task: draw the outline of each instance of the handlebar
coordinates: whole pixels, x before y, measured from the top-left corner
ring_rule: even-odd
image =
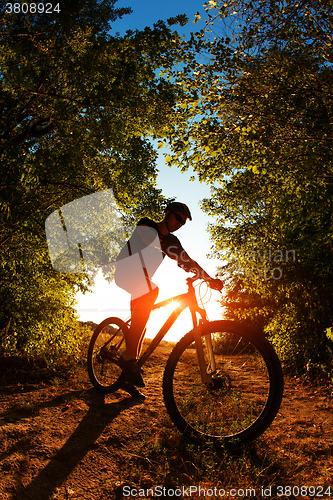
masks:
[[[196,280],[200,279],[203,281],[205,281],[210,288],[221,292],[223,287],[223,283],[220,279],[216,278],[212,278],[211,280],[206,280],[198,276],[194,276],[192,277],[188,277],[186,280],[188,287],[191,287]]]

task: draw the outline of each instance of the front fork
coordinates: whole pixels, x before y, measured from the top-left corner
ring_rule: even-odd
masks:
[[[193,331],[197,355],[200,371],[202,382],[208,386],[213,386],[214,384],[212,377],[212,375],[216,373],[216,367],[215,358],[213,350],[211,333],[202,336],[202,330],[204,321],[205,320],[201,319],[198,325],[194,327]],[[207,363],[205,357],[205,348],[207,355]],[[205,341],[205,345],[204,347],[203,338]]]

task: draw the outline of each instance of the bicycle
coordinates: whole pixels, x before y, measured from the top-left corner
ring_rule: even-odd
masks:
[[[163,392],[165,405],[171,419],[176,426],[186,437],[197,440],[210,440],[226,445],[232,443],[246,443],[259,437],[270,425],[278,412],[283,397],[283,376],[280,362],[271,344],[264,338],[263,334],[239,322],[226,320],[208,321],[205,309],[199,307],[193,283],[197,278],[187,278],[188,292],[155,304],[153,310],[167,305],[174,301],[178,304],[152,341],[137,361],[139,367],[142,367],[184,309],[189,307],[193,324],[193,328],[174,347],[166,364],[163,377]],[[116,317],[109,317],[97,326],[91,339],[88,351],[88,371],[91,382],[96,389],[105,394],[124,388],[129,394],[134,387],[125,380],[117,361],[125,349],[130,320],[126,322]]]

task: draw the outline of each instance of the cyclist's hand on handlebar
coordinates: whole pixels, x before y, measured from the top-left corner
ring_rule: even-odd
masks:
[[[207,280],[207,282],[210,288],[220,291],[222,290],[223,286],[223,282],[219,279],[209,279],[211,280]]]

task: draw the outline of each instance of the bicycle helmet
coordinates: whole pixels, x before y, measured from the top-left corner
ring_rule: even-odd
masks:
[[[186,204],[179,202],[172,202],[168,204],[165,210],[165,212],[167,211],[174,212],[178,212],[186,216],[187,219],[192,220],[191,212],[190,211]]]

